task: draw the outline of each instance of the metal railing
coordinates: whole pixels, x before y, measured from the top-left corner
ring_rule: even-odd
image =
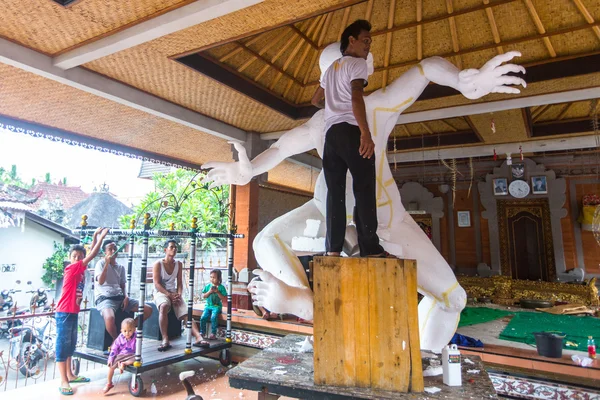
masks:
[[[59,376],[56,366],[55,358],[56,326],[54,319],[54,303],[41,312],[36,312],[36,307],[32,306],[29,312],[22,314],[17,314],[24,310],[18,310],[16,302],[10,310],[11,315],[0,317],[0,324],[2,337],[0,337],[0,391],[6,391],[54,379]],[[84,299],[78,322],[77,348],[86,346],[89,317],[87,305],[88,300]],[[101,367],[101,365],[88,361],[79,365],[78,370],[85,368],[85,371]]]

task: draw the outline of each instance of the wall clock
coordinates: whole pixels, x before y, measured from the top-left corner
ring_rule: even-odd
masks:
[[[527,196],[530,192],[530,188],[529,184],[525,181],[521,180],[514,180],[509,186],[509,192],[513,197],[518,198],[523,198]]]

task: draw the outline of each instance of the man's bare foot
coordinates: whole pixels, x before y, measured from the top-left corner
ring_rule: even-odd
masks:
[[[327,252],[326,251],[325,256],[334,257],[338,257],[342,254],[339,252]]]

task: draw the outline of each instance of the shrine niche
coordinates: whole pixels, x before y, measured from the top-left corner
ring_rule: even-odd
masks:
[[[486,175],[485,181],[478,184],[481,201],[485,209],[482,213],[482,217],[488,220],[492,273],[518,279],[553,281],[566,271],[564,257],[563,239],[560,219],[567,217],[567,210],[563,207],[566,200],[566,179],[556,178],[556,173],[529,159],[525,159],[516,163],[515,167],[505,162],[499,167],[494,168],[493,173]],[[508,190],[498,190],[499,182],[506,182]]]
[[[406,182],[400,189],[400,193],[403,206],[430,239],[438,250],[441,251],[441,239],[440,220],[444,215],[444,203],[442,197],[435,197],[427,188],[416,182]]]

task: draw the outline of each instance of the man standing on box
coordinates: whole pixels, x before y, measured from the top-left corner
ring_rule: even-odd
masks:
[[[328,190],[326,209],[326,256],[339,256],[343,247],[346,229],[346,176],[349,169],[353,180],[353,190],[356,201],[354,212],[361,257],[388,257],[389,253],[385,252],[379,241],[377,233],[376,175],[374,149],[375,147],[367,121],[363,92],[367,82],[368,74],[367,59],[371,44],[370,23],[365,20],[357,20],[346,28],[342,34],[340,50],[343,56],[332,64],[325,73],[312,99],[312,104],[320,108],[325,108],[325,128],[326,134],[323,161],[323,169]]]

